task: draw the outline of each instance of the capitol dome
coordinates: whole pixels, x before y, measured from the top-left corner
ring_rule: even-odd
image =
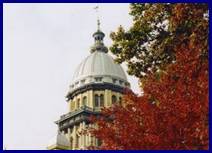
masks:
[[[94,52],[82,61],[77,68],[74,74],[73,79],[74,81],[78,81],[84,78],[92,76],[108,76],[118,78],[124,81],[127,81],[127,78],[125,73],[120,65],[115,63],[111,56],[106,53],[102,52]]]
[[[130,85],[128,81],[125,73],[123,69],[120,65],[116,63],[110,55],[108,55],[108,51],[107,47],[103,44],[104,33],[99,30],[93,34],[94,40],[95,40],[95,44],[91,47],[91,51],[90,49],[91,54],[82,61],[77,67],[72,79],[73,80],[69,87],[69,91],[66,97],[78,89],[86,87],[86,85],[93,84],[111,84],[118,87],[123,88],[130,87]]]

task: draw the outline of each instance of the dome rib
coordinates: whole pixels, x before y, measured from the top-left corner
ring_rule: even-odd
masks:
[[[92,62],[91,69],[91,73],[94,73],[95,67],[95,60],[96,54],[95,53],[97,52],[93,53],[94,54],[92,58],[90,59],[92,59],[91,64]]]
[[[101,61],[103,61],[102,64],[103,72],[105,72],[106,71],[105,66],[105,61],[104,60],[106,59],[103,58],[103,54],[100,54],[101,58]]]
[[[81,75],[85,75],[83,74],[82,74],[85,70],[84,69],[86,64],[89,57],[89,55],[85,60],[83,64],[82,69]]]

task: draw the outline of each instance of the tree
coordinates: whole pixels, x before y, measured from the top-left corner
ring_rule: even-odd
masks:
[[[175,60],[166,66],[162,72],[159,68],[153,73],[147,73],[146,78],[142,80],[144,92],[144,96],[138,96],[132,93],[127,93],[124,99],[125,105],[121,106],[117,105],[103,110],[101,117],[91,119],[96,124],[98,128],[90,129],[90,132],[96,137],[102,140],[102,144],[98,149],[157,149],[208,149],[208,72],[208,32],[207,5],[203,4],[171,4],[170,8],[169,25],[169,30],[171,31],[174,42],[171,46],[174,54]],[[152,4],[150,8],[158,7],[158,4]],[[136,12],[135,18],[139,18],[140,14]],[[141,5],[136,4],[137,8]],[[125,59],[128,63],[128,58]],[[160,4],[165,6],[167,4]]]
[[[117,32],[111,33],[111,37],[113,41],[113,45],[110,49],[114,55],[117,55],[115,60],[119,63],[126,62],[128,66],[128,73],[137,77],[141,78],[145,77],[147,73],[151,72],[155,72],[159,69],[163,68],[165,64],[171,63],[175,58],[173,52],[173,40],[171,31],[169,29],[168,23],[173,5],[167,4],[151,4],[138,3],[134,4],[131,4],[131,9],[130,13],[133,17],[133,25],[128,31],[124,30],[122,26],[119,27]]]
[[[111,52],[116,56],[116,62],[121,63],[126,62],[128,66],[128,73],[137,77],[141,79],[145,78],[149,73],[153,73],[164,69],[166,65],[171,63],[175,61],[175,52],[174,47],[179,43],[178,38],[178,33],[189,33],[189,28],[196,24],[193,20],[189,18],[183,23],[185,27],[173,27],[171,21],[176,12],[171,11],[179,4],[165,4],[161,3],[157,4],[141,3],[130,4],[130,13],[133,18],[133,25],[129,30],[125,30],[122,26],[119,27],[117,32],[111,32],[111,39],[113,40],[113,44],[110,48]],[[204,7],[203,11],[205,11],[201,13],[208,13],[207,4],[190,4],[197,7]],[[187,16],[185,15],[189,15],[188,12],[184,12],[185,14],[182,18]],[[195,10],[187,10],[195,13]]]

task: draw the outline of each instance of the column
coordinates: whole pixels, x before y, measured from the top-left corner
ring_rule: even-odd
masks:
[[[74,126],[73,129],[73,150],[76,149],[76,126]]]
[[[111,99],[112,95],[111,90],[108,90],[108,96],[107,94],[108,98],[108,103],[107,101],[108,106],[111,106],[112,104],[112,100]]]
[[[83,138],[82,140],[82,135],[80,135],[79,140],[79,149],[82,148],[83,142],[82,143]],[[82,131],[82,123],[80,123],[79,128],[80,131]]]
[[[108,106],[107,103],[108,99],[107,96],[108,98],[107,93],[107,89],[105,89],[104,92],[104,106],[107,107]]]
[[[89,92],[88,105],[89,107],[93,108],[93,90],[90,90]]]
[[[69,112],[73,111],[71,109],[71,107],[72,101],[70,99],[68,103],[69,107]]]
[[[71,129],[69,127],[67,130],[68,137],[72,136],[71,135]]]
[[[83,104],[82,105],[83,94],[80,94],[80,108]]]
[[[88,141],[87,139],[88,143],[88,146],[92,145],[91,144],[91,140],[92,142],[91,138],[91,134],[89,132],[88,134]],[[91,126],[91,124],[89,124],[89,129]]]
[[[83,140],[82,147],[84,150],[86,146],[86,142],[85,138],[86,140],[86,135],[83,134],[82,137]],[[82,122],[82,130],[85,130],[85,122]]]

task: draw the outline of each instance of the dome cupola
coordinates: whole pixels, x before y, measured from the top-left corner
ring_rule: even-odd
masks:
[[[91,48],[90,52],[92,53],[96,51],[99,51],[107,53],[108,52],[108,48],[104,45],[103,40],[105,36],[105,35],[100,29],[100,23],[98,19],[97,21],[98,25],[98,29],[97,30],[93,35],[95,43],[94,44]]]

